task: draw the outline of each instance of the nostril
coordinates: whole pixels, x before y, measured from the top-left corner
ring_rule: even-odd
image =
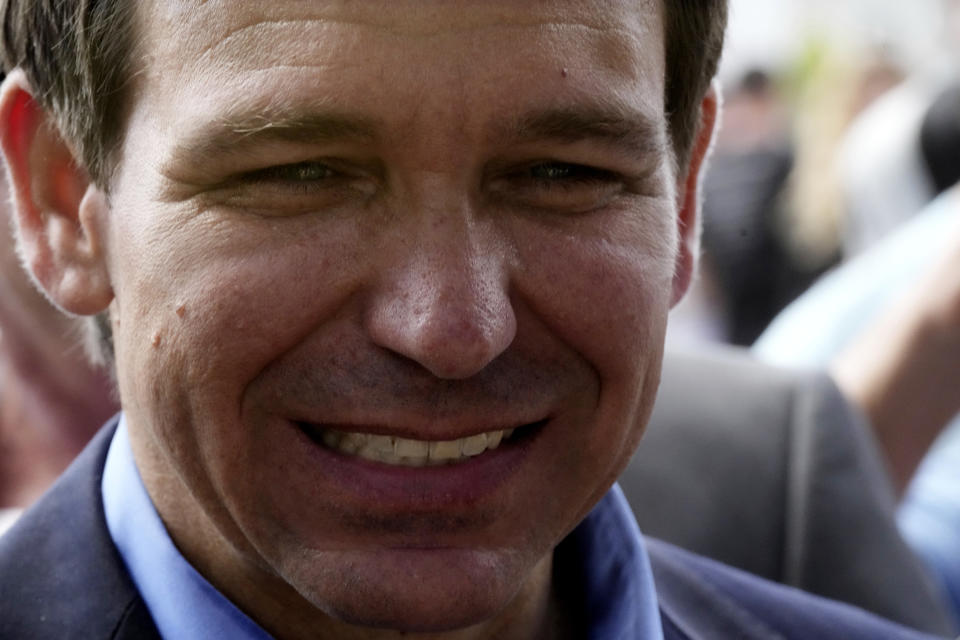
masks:
[[[475,294],[449,291],[425,300],[423,296],[395,296],[370,310],[367,319],[367,330],[374,343],[418,363],[440,379],[463,379],[480,372],[510,346],[516,334],[516,321],[513,309],[505,292],[494,292],[487,289],[481,297]]]

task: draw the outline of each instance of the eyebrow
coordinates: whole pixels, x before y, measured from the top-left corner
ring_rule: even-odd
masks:
[[[202,159],[219,157],[225,154],[237,154],[261,144],[273,142],[318,143],[348,140],[366,144],[373,143],[377,138],[378,125],[370,119],[331,112],[321,112],[312,114],[288,115],[250,114],[236,118],[228,116],[212,126],[206,126],[192,135],[188,135],[176,145],[176,156]]]
[[[330,111],[321,111],[316,113],[292,114],[249,113],[235,117],[227,116],[212,126],[205,126],[193,134],[187,134],[176,146],[174,155],[203,161],[229,154],[240,154],[261,144],[273,142],[319,144],[337,141],[350,141],[362,144],[375,144],[380,138],[378,132],[384,125],[373,119]],[[578,105],[548,108],[522,115],[518,119],[496,127],[494,132],[497,139],[510,143],[553,141],[569,144],[585,141],[598,141],[602,144],[621,149],[633,156],[659,158],[667,156],[665,124],[642,111],[621,105]]]
[[[582,141],[598,141],[603,144],[624,149],[627,153],[639,157],[664,157],[667,153],[665,122],[655,119],[644,112],[620,105],[579,106],[552,108],[525,115],[500,134],[523,141],[554,140],[565,143],[574,143]]]

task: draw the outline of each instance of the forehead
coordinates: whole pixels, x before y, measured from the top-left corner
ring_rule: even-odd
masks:
[[[294,112],[322,108],[356,110],[396,116],[431,118],[431,107],[456,115],[463,128],[495,117],[504,110],[534,108],[536,103],[587,100],[646,112],[651,120],[663,119],[664,51],[660,3],[655,0],[497,0],[365,0],[361,2],[296,0],[257,2],[234,0],[155,0],[138,4],[137,28],[144,69],[136,77],[140,100],[172,127],[187,126],[209,112]]]
[[[630,38],[649,35],[661,29],[660,4],[657,0],[365,0],[358,2],[339,0],[274,0],[256,3],[243,0],[153,0],[137,4],[141,36],[146,37],[149,49],[165,48],[188,56],[192,53],[209,51],[211,46],[245,50],[262,38],[282,33],[308,35],[324,27],[351,27],[355,32],[378,31],[385,35],[423,40],[448,36],[463,36],[496,29],[514,30],[515,34],[525,30],[592,31]],[[283,51],[259,49],[256,54],[267,59],[281,55]],[[623,57],[610,50],[611,58]]]

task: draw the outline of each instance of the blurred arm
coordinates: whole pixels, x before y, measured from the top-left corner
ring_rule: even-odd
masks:
[[[960,410],[960,226],[954,230],[946,252],[909,292],[895,302],[865,331],[832,362],[831,370],[838,384],[850,400],[864,411],[873,426],[880,446],[886,456],[895,488],[902,494],[926,452],[941,431]],[[960,214],[960,197],[953,197],[952,202]]]

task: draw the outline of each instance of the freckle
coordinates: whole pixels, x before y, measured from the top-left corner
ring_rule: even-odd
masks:
[[[151,343],[154,348],[158,348],[160,345],[162,340],[160,332],[156,332],[153,336]]]
[[[178,317],[183,318],[185,314],[186,310],[186,309],[185,305],[180,305],[176,310],[175,312]]]
[[[561,76],[565,78],[568,76],[568,72],[567,68],[562,68],[561,71]]]

